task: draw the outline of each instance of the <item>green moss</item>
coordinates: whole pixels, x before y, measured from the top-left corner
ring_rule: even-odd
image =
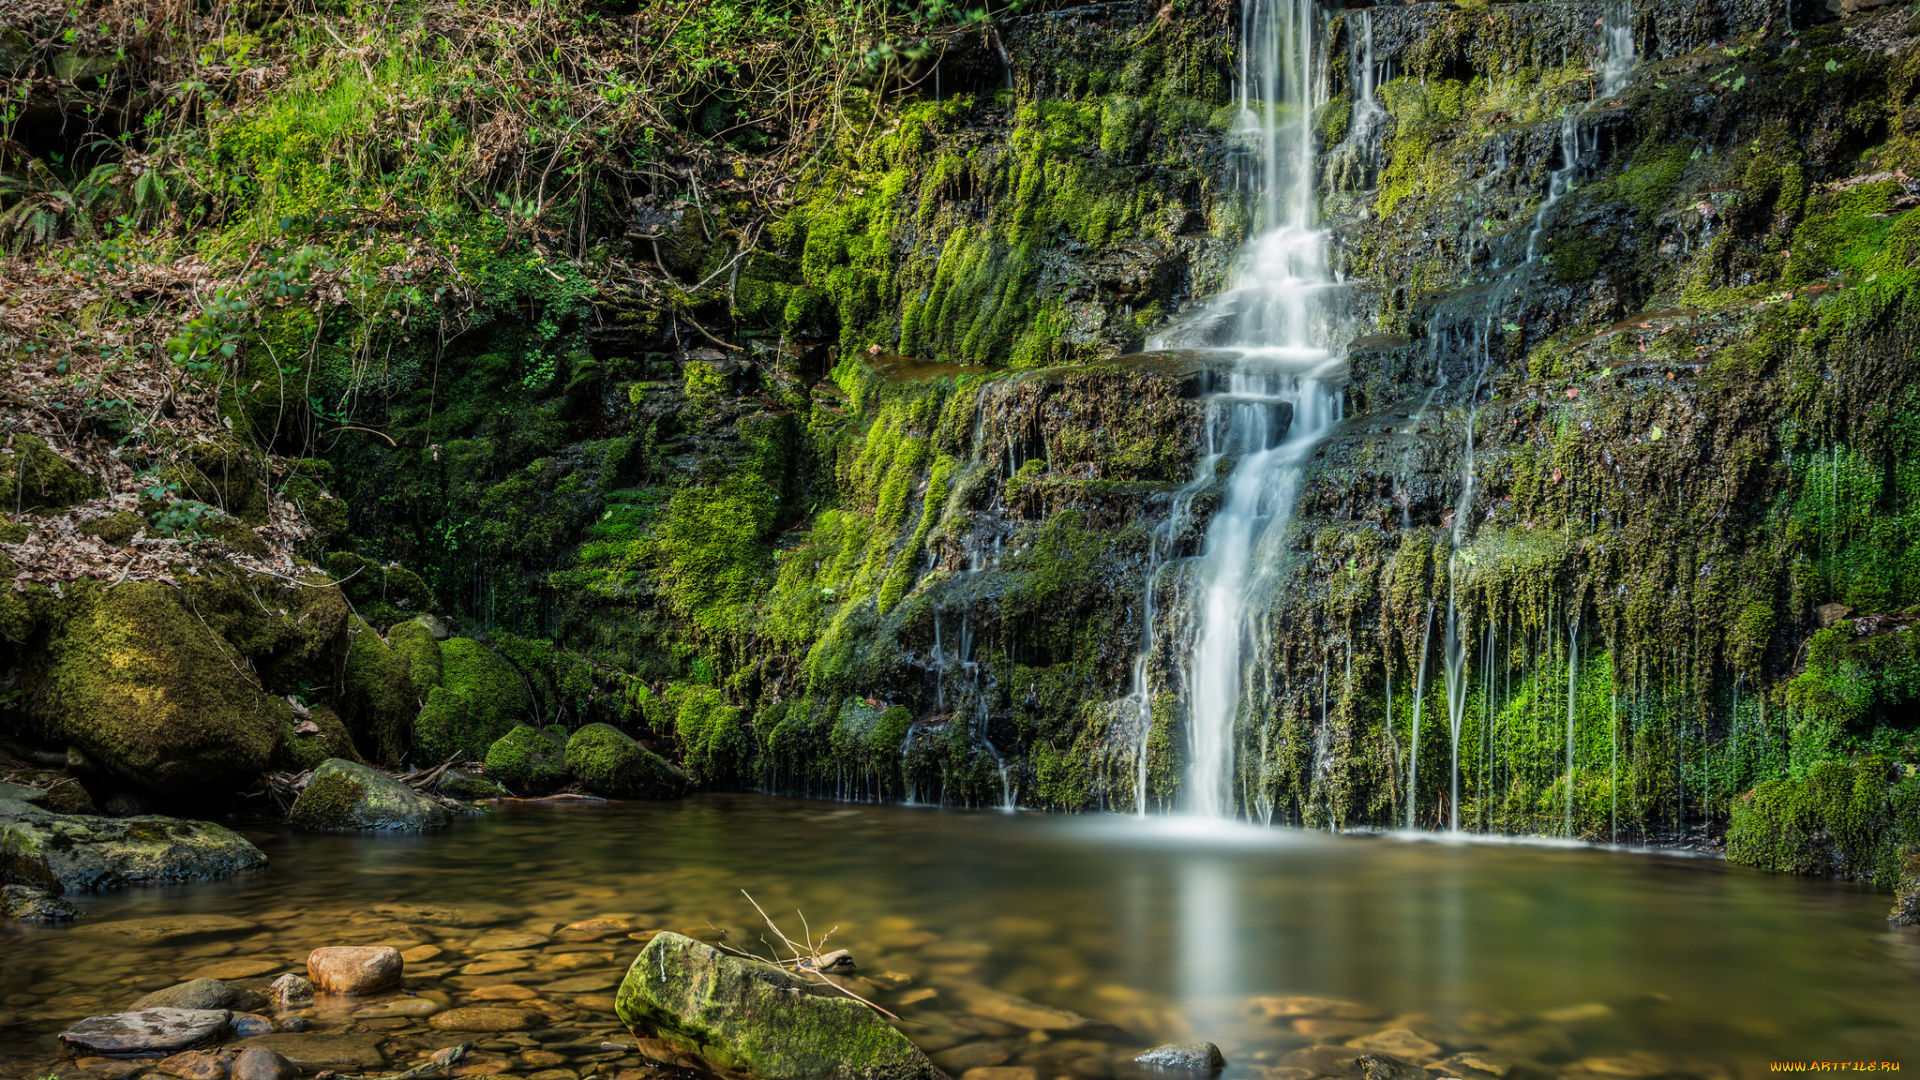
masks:
[[[45,736],[80,748],[99,763],[151,792],[186,802],[216,800],[250,787],[269,763],[287,727],[290,711],[285,702],[264,692],[239,655],[182,602],[180,591],[157,582],[129,582],[108,588],[84,582],[71,586],[71,611],[46,654],[45,669],[36,679],[28,703]]]
[[[387,565],[347,552],[331,552],[324,562],[325,569],[339,584],[359,615],[375,626],[392,626],[434,606],[430,590],[419,576],[406,568],[395,565]]]
[[[80,531],[98,538],[107,544],[117,547],[126,547],[140,531],[146,528],[147,521],[138,514],[122,511],[99,518],[89,520],[80,526]],[[22,528],[19,539],[24,539],[26,534]],[[3,541],[14,543],[20,542],[16,539]]]
[[[356,762],[362,761],[348,727],[331,708],[319,706],[311,709],[308,721],[291,718],[275,757],[275,767],[283,771],[296,772],[312,770],[331,757]],[[316,733],[303,733],[298,730],[304,723],[310,723],[319,729]]]
[[[610,797],[656,799],[676,797],[685,793],[692,782],[685,774],[617,729],[605,724],[589,724],[577,730],[567,742],[566,753],[569,771],[590,791]]]
[[[486,776],[516,792],[539,795],[547,794],[565,784],[568,778],[565,737],[523,723],[515,726],[488,748],[485,756]]]
[[[339,707],[362,747],[378,761],[394,765],[402,763],[409,749],[414,717],[420,712],[422,691],[413,679],[408,658],[363,621],[356,619],[343,674]]]
[[[0,448],[0,495],[10,512],[49,513],[98,497],[104,493],[99,481],[81,470],[52,449],[39,437],[23,433],[13,433]]]
[[[354,810],[365,794],[363,785],[350,777],[339,773],[330,773],[313,779],[302,791],[290,816],[290,823],[297,827],[326,830],[351,827],[354,817]]]
[[[429,689],[442,684],[442,666],[441,643],[435,638],[432,628],[418,618],[391,626],[387,634],[387,641],[396,653],[404,660],[413,683],[423,694]]]
[[[754,782],[758,773],[754,740],[739,708],[727,703],[717,688],[676,682],[666,693],[665,704],[673,712],[673,729],[682,762],[693,778],[704,786],[748,785]]]
[[[432,687],[414,724],[412,745],[416,761],[437,763],[452,758],[475,760],[483,758],[492,744],[515,725],[529,717],[532,703],[523,679],[512,666],[479,641],[455,637],[439,643],[442,671],[440,684]]]

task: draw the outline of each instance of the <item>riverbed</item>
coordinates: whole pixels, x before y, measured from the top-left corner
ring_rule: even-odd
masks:
[[[404,1068],[430,1050],[474,1037],[484,1074],[552,1079],[629,1073],[644,1066],[612,1012],[614,987],[650,931],[669,928],[765,955],[771,936],[747,894],[790,934],[850,949],[864,977],[847,985],[903,1016],[906,1030],[957,1077],[972,1067],[1031,1069],[1036,1080],[1123,1078],[1128,1055],[1164,1040],[1211,1039],[1226,1051],[1229,1079],[1304,1080],[1346,1069],[1330,1046],[1394,1046],[1446,1076],[1469,1073],[1461,1058],[1567,1077],[1758,1076],[1779,1060],[1920,1060],[1920,934],[1886,928],[1887,896],[1855,887],[1759,874],[1704,858],[1557,845],[1321,834],[1174,818],[1016,814],[713,794],[672,803],[508,804],[435,836],[399,837],[248,831],[272,859],[268,871],[228,881],[77,898],[87,917],[67,928],[0,928],[0,1076],[94,1075],[60,1059],[54,1033],[76,1018],[121,1009],[145,991],[203,973],[260,988],[322,945],[391,943],[409,952],[407,993],[429,1000],[412,1014],[490,1001],[535,1011],[539,1022],[522,1031],[473,1035],[434,1027],[430,1016],[380,1013],[379,1002],[320,1002],[307,1030]],[[1009,995],[1091,1019],[1086,1026],[1037,1025]],[[1296,996],[1349,1003],[1332,1010],[1273,1002]]]

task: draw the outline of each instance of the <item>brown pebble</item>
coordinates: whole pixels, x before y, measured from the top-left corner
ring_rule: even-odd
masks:
[[[298,1069],[281,1053],[265,1047],[251,1047],[242,1051],[233,1061],[230,1075],[232,1080],[291,1080],[298,1075]]]
[[[162,1072],[182,1080],[225,1080],[228,1074],[227,1063],[217,1054],[207,1051],[188,1051],[174,1054],[163,1059],[154,1066]]]
[[[529,1066],[544,1067],[563,1065],[568,1061],[565,1055],[545,1050],[528,1050],[521,1055],[522,1061]]]
[[[473,1001],[523,1001],[537,997],[538,993],[534,990],[518,984],[504,983],[476,988],[468,996]]]
[[[437,1030],[496,1032],[526,1030],[541,1026],[544,1019],[540,1013],[529,1009],[464,1007],[449,1010],[433,1016],[428,1023]]]

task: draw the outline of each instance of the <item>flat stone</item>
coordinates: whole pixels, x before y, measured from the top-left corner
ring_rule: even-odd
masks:
[[[498,974],[506,972],[524,970],[530,966],[525,959],[515,957],[480,960],[466,965],[459,970],[463,976],[478,976]]]
[[[275,1051],[300,1070],[315,1071],[322,1069],[367,1069],[385,1065],[386,1057],[381,1047],[383,1036],[372,1033],[278,1032],[241,1041],[234,1046],[241,1050],[257,1047]]]
[[[1271,1020],[1299,1018],[1317,1018],[1351,1020],[1377,1020],[1382,1015],[1379,1011],[1360,1004],[1333,999],[1297,996],[1283,997],[1255,997],[1249,1001],[1249,1011]]]
[[[990,1066],[969,1069],[962,1075],[961,1080],[1037,1080],[1037,1072],[1034,1068],[1015,1066]]]
[[[1418,1060],[1436,1058],[1441,1052],[1440,1046],[1405,1028],[1396,1028],[1349,1040],[1344,1044],[1351,1048],[1377,1054],[1387,1054],[1402,1058]]]
[[[1313,1017],[1300,1017],[1290,1021],[1293,1030],[1302,1034],[1323,1038],[1342,1040],[1367,1034],[1375,1030],[1375,1024],[1363,1021]]]
[[[472,953],[483,953],[537,948],[546,944],[548,940],[546,935],[522,933],[501,933],[485,935],[470,942],[466,947]]]
[[[368,1005],[354,1011],[351,1016],[357,1020],[369,1020],[399,1018],[415,1018],[428,1017],[444,1010],[446,1006],[429,998],[419,997],[404,997]]]
[[[225,1010],[195,1010],[171,1008],[154,1008],[85,1018],[59,1034],[60,1041],[80,1052],[113,1055],[142,1054],[163,1054],[186,1049],[218,1037],[227,1029],[231,1013]]]
[[[9,799],[36,805],[43,805],[47,797],[47,790],[40,788],[0,781],[0,799]]]
[[[1355,1064],[1363,1080],[1435,1080],[1434,1075],[1427,1070],[1408,1063],[1395,1056],[1380,1054],[1366,1054],[1357,1059]]]
[[[282,961],[264,958],[242,958],[220,961],[201,967],[181,977],[183,981],[195,979],[238,979],[255,977],[285,970],[289,965]]]
[[[404,963],[398,950],[388,946],[336,946],[317,949],[309,954],[307,965],[309,977],[316,989],[322,992],[355,995],[364,995],[396,985],[402,978]]]
[[[903,1006],[908,1006],[934,1000],[940,996],[937,989],[930,987],[923,987],[911,990],[901,995],[898,1002]]]
[[[229,1071],[226,1059],[222,1055],[208,1051],[186,1051],[166,1057],[154,1066],[159,1071],[182,1080],[225,1080]]]
[[[519,909],[497,904],[444,905],[411,903],[377,904],[373,909],[374,913],[403,922],[459,928],[469,928],[493,925],[523,915]]]
[[[574,1070],[563,1068],[557,1068],[535,1072],[529,1075],[528,1080],[578,1080],[578,1074]]]
[[[0,798],[0,847],[9,853],[0,868],[0,881],[58,889],[69,892],[116,889],[130,885],[214,879],[266,867],[266,856],[239,834],[216,824],[151,815],[120,818],[56,814],[16,799]]]
[[[1277,1064],[1284,1067],[1296,1067],[1310,1069],[1315,1076],[1356,1076],[1359,1072],[1357,1061],[1362,1055],[1361,1051],[1341,1046],[1323,1044],[1295,1050],[1281,1057]]]
[[[615,1013],[617,1006],[617,999],[614,995],[592,994],[583,994],[573,998],[571,1003],[574,1007],[592,1012],[610,1014]]]
[[[1457,1054],[1428,1066],[1435,1074],[1451,1077],[1470,1077],[1481,1075],[1498,1078],[1506,1076],[1513,1068],[1512,1063],[1500,1058],[1472,1051]]]
[[[555,935],[566,940],[579,941],[591,941],[613,936],[631,933],[634,929],[632,924],[620,919],[591,919],[577,922],[564,926]]]
[[[1642,1052],[1619,1056],[1585,1058],[1576,1063],[1576,1068],[1585,1072],[1600,1076],[1628,1078],[1634,1080],[1664,1075],[1674,1071],[1673,1063],[1654,1055]]]
[[[196,978],[145,995],[128,1006],[133,1011],[160,1007],[195,1010],[224,1010],[243,1012],[266,1007],[267,999],[259,993],[234,986],[213,978]]]
[[[230,1080],[294,1080],[298,1075],[298,1068],[285,1056],[271,1049],[255,1046],[241,1051],[233,1061],[230,1070]]]
[[[611,988],[618,984],[619,979],[611,975],[600,975],[596,974],[575,976],[542,985],[542,992],[564,994],[587,993]]]
[[[446,951],[438,945],[425,944],[402,950],[401,955],[403,961],[408,965],[428,962],[442,955]]]
[[[565,1055],[547,1050],[529,1050],[521,1054],[521,1059],[524,1064],[536,1067],[548,1067],[566,1064],[567,1059]]]
[[[1092,1026],[1092,1020],[1065,1010],[1057,1009],[975,983],[962,983],[954,985],[954,991],[967,1013],[1033,1030],[1069,1030]]]
[[[614,965],[617,961],[613,954],[595,951],[553,954],[545,954],[538,957],[535,966],[543,971],[566,971]]]
[[[958,1075],[974,1070],[1000,1065],[1009,1059],[1011,1055],[1004,1047],[992,1042],[969,1042],[943,1050],[930,1056],[933,1063],[950,1074]]]
[[[811,981],[774,966],[726,954],[678,933],[656,935],[632,963],[617,994],[616,1014],[642,1038],[642,1055],[672,1061],[676,1052],[769,1080],[825,1080],[832,1077],[884,1077],[888,1080],[943,1080],[936,1066],[913,1043],[866,1006],[847,997],[821,995]],[[649,1047],[655,1041],[663,1045],[664,1054]]]
[[[1206,1072],[1218,1071],[1226,1065],[1224,1056],[1217,1046],[1209,1042],[1163,1044],[1138,1055],[1133,1059],[1136,1063],[1162,1068]]]
[[[480,987],[468,995],[470,999],[478,1001],[517,1001],[531,999],[539,996],[538,992],[522,985],[507,983]]]
[[[438,1030],[484,1032],[498,1032],[530,1030],[544,1025],[544,1015],[535,1010],[500,1007],[461,1007],[439,1013],[430,1019],[430,1026]]]
[[[230,916],[207,914],[176,915],[89,923],[84,929],[85,933],[119,936],[150,943],[177,941],[204,936],[235,936],[258,929],[256,923]]]
[[[1544,1011],[1539,1014],[1540,1018],[1551,1023],[1569,1024],[1607,1019],[1614,1014],[1614,1009],[1603,1003],[1585,1003],[1576,1005]]]

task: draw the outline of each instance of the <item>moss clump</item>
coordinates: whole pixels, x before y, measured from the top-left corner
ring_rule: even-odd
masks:
[[[364,796],[364,785],[344,775],[335,773],[316,778],[303,790],[290,815],[290,823],[303,828],[328,829],[344,828],[351,824],[353,808]]]
[[[347,726],[334,710],[325,706],[319,706],[310,710],[308,721],[291,718],[281,746],[275,756],[275,766],[285,771],[300,772],[314,769],[329,758],[340,758],[358,763],[361,759]],[[320,730],[305,732],[300,731],[309,722]]]
[[[361,746],[378,761],[397,765],[405,756],[414,719],[420,710],[421,694],[411,675],[408,659],[368,625],[356,618],[341,684],[340,708]]]
[[[122,511],[82,523],[79,527],[79,532],[96,537],[108,544],[117,547],[126,547],[140,531],[148,526],[146,520],[139,515],[131,512]]]
[[[477,640],[452,637],[439,645],[442,671],[440,683],[429,691],[425,705],[414,723],[413,746],[417,761],[438,763],[452,757],[480,759],[497,739],[529,716],[531,701],[523,678],[509,663]]]
[[[487,777],[514,791],[526,794],[546,794],[565,784],[568,777],[565,739],[550,731],[520,723],[496,741],[486,751],[485,764]]]
[[[54,741],[78,747],[102,765],[154,793],[188,802],[220,798],[249,786],[267,766],[287,727],[288,704],[264,692],[237,652],[188,609],[177,590],[159,582],[128,582],[108,589],[89,582],[72,586],[72,611],[54,641],[28,701],[43,733]]]
[[[442,683],[442,668],[440,644],[430,628],[420,618],[392,625],[386,636],[387,642],[406,663],[413,683],[423,693]]]
[[[1900,775],[1885,758],[1870,755],[1851,762],[1831,760],[1814,763],[1801,779],[1777,778],[1764,782],[1735,802],[1727,835],[1728,861],[1778,872],[1872,881],[1885,889],[1897,886],[1901,872],[1899,853],[1902,843],[1920,839],[1920,777]]]
[[[361,616],[375,626],[393,626],[432,606],[431,592],[418,575],[403,567],[388,565],[348,552],[332,552],[325,559],[325,568],[338,582]]]
[[[606,724],[590,724],[576,731],[566,745],[566,753],[569,770],[589,790],[602,795],[619,798],[671,798],[684,794],[692,784],[689,777],[664,759],[641,746],[629,736]]]
[[[755,746],[738,707],[726,703],[717,688],[699,685],[678,684],[667,690],[666,703],[674,712],[673,724],[682,760],[690,774],[705,785],[722,785],[751,782],[757,770],[754,758]]]
[[[98,481],[78,468],[47,446],[43,439],[30,435],[14,433],[0,449],[0,502],[15,512],[47,513],[101,496],[103,491]]]

